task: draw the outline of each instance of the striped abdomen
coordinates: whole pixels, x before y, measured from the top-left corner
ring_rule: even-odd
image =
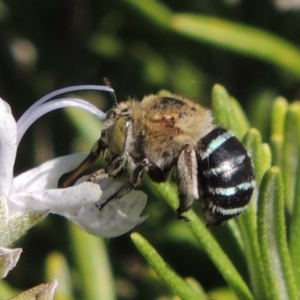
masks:
[[[213,130],[200,140],[200,147],[198,159],[198,167],[199,185],[203,192],[204,210],[204,217],[208,224],[217,226],[222,224],[225,221],[241,213],[249,202],[255,186],[255,178],[254,171],[251,159],[242,143],[230,132],[225,129],[218,127]]]

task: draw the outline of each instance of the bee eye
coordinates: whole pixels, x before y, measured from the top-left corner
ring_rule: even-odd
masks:
[[[114,110],[109,110],[107,113],[106,119],[115,119],[117,114],[116,113]]]

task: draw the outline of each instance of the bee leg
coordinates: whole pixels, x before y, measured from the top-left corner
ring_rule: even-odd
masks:
[[[111,160],[108,162],[105,168],[106,172],[110,175],[108,176],[116,177],[120,174],[122,170],[126,167],[128,162],[131,161],[131,157],[128,152],[124,152]]]
[[[80,164],[80,165],[73,170],[61,176],[58,182],[58,187],[68,187],[74,184],[75,182],[89,166],[97,160],[100,155],[107,147],[107,146],[103,141],[99,139],[94,145],[89,154]]]
[[[130,180],[126,183],[103,203],[99,205],[96,204],[100,211],[110,202],[121,198],[130,192],[137,186],[141,183],[142,175],[145,169],[149,164],[149,159],[145,159],[138,163],[132,173]]]
[[[108,177],[108,176],[117,177],[124,167],[125,162],[126,158],[122,155],[123,156],[118,156],[113,160],[110,161],[106,167],[106,168],[98,170],[89,175],[88,179],[86,180],[89,182],[96,183],[101,180]]]
[[[177,176],[179,192],[179,198],[180,204],[177,210],[178,218],[188,221],[188,219],[182,215],[182,214],[190,209],[195,199],[199,198],[198,188],[197,165],[196,153],[190,144],[186,144],[183,149],[178,158],[177,165]]]
[[[89,182],[95,183],[100,180],[108,177],[110,175],[104,170],[106,169],[100,169],[94,172],[90,175],[89,176],[87,180]]]
[[[124,167],[127,159],[128,154],[126,152],[122,154],[117,156],[113,156],[109,161],[104,169],[101,169],[94,172],[88,177],[87,181],[95,183],[100,180],[109,176],[113,177],[117,177]]]

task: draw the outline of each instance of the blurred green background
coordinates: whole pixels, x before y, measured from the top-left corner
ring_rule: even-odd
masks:
[[[136,1],[98,1],[82,0],[66,1],[10,0],[0,2],[0,96],[11,105],[14,115],[17,119],[36,100],[53,90],[72,85],[91,84],[103,84],[103,78],[109,78],[119,100],[135,97],[141,99],[144,95],[165,89],[198,101],[206,106],[210,105],[212,87],[216,82],[224,85],[231,95],[238,99],[249,115],[252,123],[261,130],[265,139],[269,130],[267,111],[276,95],[281,95],[291,100],[299,98],[300,66],[300,9],[275,6],[275,1],[262,0]],[[207,291],[225,285],[223,280],[206,255],[202,254],[184,223],[177,220],[173,211],[148,188],[144,187],[149,196],[146,212],[149,216],[148,220],[137,228],[160,252],[169,264],[183,277],[190,276],[201,282]],[[84,299],[84,293],[78,273],[78,259],[73,248],[79,246],[75,243],[73,228],[62,218],[51,215],[17,243],[24,251],[18,264],[5,281],[13,288],[23,290],[49,279],[49,265],[56,263],[53,253],[60,253],[67,262],[71,280],[72,292],[75,299]],[[15,170],[16,174],[54,157],[78,151],[88,151],[99,135],[101,128],[100,122],[88,138],[78,130],[62,110],[42,118],[26,134],[20,145]],[[149,268],[127,235],[102,242],[108,250],[116,292],[116,299],[157,299],[170,293]],[[245,261],[241,258],[236,245],[228,239],[226,226],[214,231],[232,259],[237,263],[239,271],[245,275]],[[79,93],[106,111],[112,104],[111,98],[96,93]],[[196,22],[188,26],[182,20],[189,21],[189,13],[197,15]],[[100,285],[100,278],[88,278],[92,285]],[[256,120],[258,111],[266,117]],[[85,126],[84,120],[80,126]]]

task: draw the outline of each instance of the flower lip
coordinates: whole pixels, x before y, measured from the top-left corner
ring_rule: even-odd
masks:
[[[89,204],[82,207],[75,213],[67,215],[65,216],[80,227],[89,233],[95,235],[99,235],[103,237],[114,237],[119,236],[131,230],[146,220],[148,216],[139,216],[146,206],[147,198],[145,193],[133,190],[122,198],[107,204],[101,212],[97,209],[95,211],[95,203]],[[96,203],[103,203],[108,197],[110,195],[118,189],[122,184],[121,182],[110,177],[101,180],[100,185],[103,193],[100,200]],[[89,219],[85,218],[88,213],[89,215]]]

